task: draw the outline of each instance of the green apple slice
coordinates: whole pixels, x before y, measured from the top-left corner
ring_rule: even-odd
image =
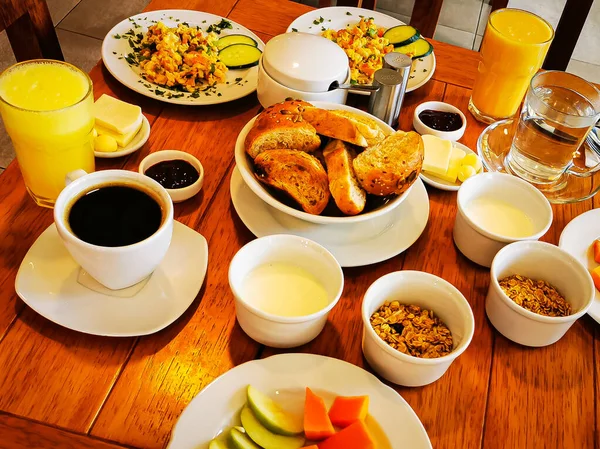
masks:
[[[247,390],[248,404],[255,416],[262,425],[275,434],[290,436],[301,434],[303,431],[303,421],[301,416],[296,416],[285,411],[276,403],[270,398],[255,388],[249,385]]]
[[[242,424],[248,436],[261,447],[265,449],[298,449],[304,446],[305,439],[303,436],[287,436],[275,434],[264,427],[256,417],[250,408],[247,406],[241,411],[241,418]]]
[[[256,445],[248,436],[247,434],[243,433],[236,428],[232,428],[229,435],[231,444],[234,449],[261,449],[260,446]]]
[[[221,440],[213,439],[209,444],[209,445],[208,449],[229,449],[229,448],[225,442]]]

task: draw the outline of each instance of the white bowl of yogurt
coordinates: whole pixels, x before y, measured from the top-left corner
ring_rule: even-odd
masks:
[[[342,269],[333,255],[322,246],[306,238],[290,235],[274,235],[256,239],[241,248],[231,261],[229,272],[229,283],[235,299],[236,315],[239,324],[246,334],[259,343],[276,348],[289,348],[299,346],[309,342],[319,335],[326,323],[328,314],[337,303],[343,291],[344,280]]]
[[[525,240],[537,240],[547,232],[552,222],[553,217],[551,205],[543,194],[529,183],[517,177],[501,173],[484,173],[468,179],[462,184],[457,196],[458,209],[453,230],[454,241],[460,252],[473,262],[486,267],[490,267],[494,256],[505,246],[513,242]]]

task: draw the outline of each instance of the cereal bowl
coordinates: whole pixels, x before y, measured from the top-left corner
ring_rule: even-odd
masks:
[[[362,305],[363,334],[362,347],[365,358],[374,370],[387,380],[396,384],[410,387],[427,385],[439,379],[447,370],[454,360],[466,350],[473,336],[475,323],[470,305],[458,289],[444,279],[428,273],[416,271],[397,271],[381,277],[371,285],[365,294]],[[421,358],[405,354],[387,344],[374,330],[370,321],[371,317],[384,303],[398,301],[402,304],[416,305],[424,309],[431,310],[450,330],[453,341],[453,348],[451,352],[438,358]]]
[[[571,255],[554,245],[537,241],[523,241],[510,244],[498,252],[492,263],[490,284],[486,300],[486,313],[493,326],[505,337],[515,342],[526,346],[539,347],[553,344],[563,336],[579,317],[585,314],[594,300],[595,290],[590,276],[584,266]],[[572,314],[567,316],[545,316],[526,309],[517,304],[506,295],[500,286],[499,281],[508,276],[516,274],[536,280],[543,280],[555,287],[572,307]]]

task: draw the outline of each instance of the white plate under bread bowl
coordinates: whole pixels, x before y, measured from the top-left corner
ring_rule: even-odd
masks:
[[[318,224],[338,224],[364,222],[386,214],[402,203],[409,193],[412,186],[400,195],[396,196],[380,207],[354,216],[336,216],[314,215],[289,206],[278,200],[255,176],[251,159],[245,151],[245,139],[258,117],[255,117],[247,123],[238,136],[235,148],[235,158],[237,166],[244,181],[255,194],[269,205],[282,212],[299,219]],[[349,106],[326,102],[313,101],[310,103],[316,107],[328,110],[345,110],[368,117],[376,121],[387,136],[395,130],[382,121],[361,110]]]

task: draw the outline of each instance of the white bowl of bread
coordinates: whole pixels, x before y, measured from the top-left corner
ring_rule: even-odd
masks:
[[[416,132],[395,131],[382,121],[361,110],[340,104],[321,102],[308,103],[300,100],[289,100],[267,108],[244,127],[238,137],[235,150],[236,164],[246,184],[260,198],[275,209],[299,219],[318,224],[356,223],[382,216],[395,208],[405,199],[421,170],[423,159],[423,141]]]

